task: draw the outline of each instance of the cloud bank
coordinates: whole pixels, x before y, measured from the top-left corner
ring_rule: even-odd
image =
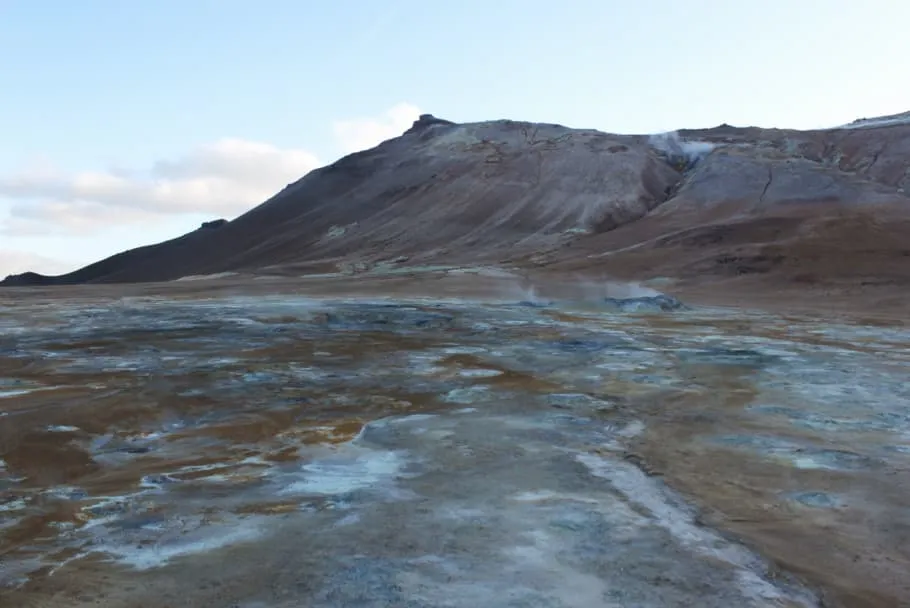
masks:
[[[214,216],[233,216],[263,201],[278,190],[319,165],[316,156],[301,149],[282,149],[269,144],[238,139],[225,138],[199,147],[177,158],[158,161],[146,171],[133,173],[114,170],[68,173],[54,168],[42,167],[25,170],[13,175],[0,177],[0,196],[11,199],[10,217],[2,231],[8,234],[89,233],[99,228],[148,220],[151,216],[190,213],[205,213]]]

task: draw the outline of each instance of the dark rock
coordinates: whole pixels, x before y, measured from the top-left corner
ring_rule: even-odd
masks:
[[[454,125],[457,123],[443,119],[438,118],[430,114],[421,114],[419,117],[405,133],[415,133],[423,130],[429,127],[437,125],[447,125],[449,126]]]
[[[216,229],[222,227],[229,222],[225,219],[218,219],[213,221],[203,222],[200,227],[202,229]]]

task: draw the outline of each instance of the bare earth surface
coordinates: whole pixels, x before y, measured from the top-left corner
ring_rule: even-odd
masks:
[[[910,332],[895,308],[857,314],[856,299],[831,293],[827,310],[798,300],[788,313],[683,285],[696,305],[687,310],[623,312],[605,305],[602,298],[640,295],[642,288],[555,279],[543,281],[488,268],[435,270],[406,277],[213,280],[139,286],[4,290],[0,300],[0,606],[212,607],[385,606],[432,607],[910,606],[910,384]]]
[[[906,326],[910,285],[910,120],[901,114],[816,132],[722,126],[653,138],[506,120],[456,124],[425,115],[402,135],[310,173],[235,220],[211,223],[172,241],[128,251],[57,278],[30,273],[8,277],[0,294],[0,607],[515,607],[910,607],[910,330]],[[691,308],[640,310],[624,299],[652,295],[654,289],[681,297]]]

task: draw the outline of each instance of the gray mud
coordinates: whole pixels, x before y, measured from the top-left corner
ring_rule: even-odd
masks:
[[[890,575],[906,563],[900,536],[908,527],[904,472],[910,461],[910,392],[906,381],[910,336],[903,328],[827,325],[809,318],[796,322],[762,314],[692,308],[642,313],[438,300],[317,300],[286,296],[170,302],[149,297],[52,307],[26,301],[0,312],[0,598],[16,606],[566,606],[819,606],[823,600],[848,605],[903,605],[905,588]],[[890,558],[884,566],[854,560],[855,580],[839,551]],[[829,542],[800,543],[798,533],[836,529]],[[837,581],[812,570],[821,559]],[[763,526],[742,527],[762,516]]]

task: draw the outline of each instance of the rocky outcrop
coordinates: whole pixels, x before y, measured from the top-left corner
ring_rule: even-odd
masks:
[[[411,128],[406,131],[405,135],[421,132],[430,127],[437,126],[453,126],[457,123],[443,119],[438,118],[430,114],[421,114],[416,121],[412,124]]]

